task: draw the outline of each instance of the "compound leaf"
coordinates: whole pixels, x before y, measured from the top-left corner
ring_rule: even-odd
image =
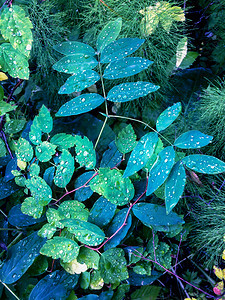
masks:
[[[40,143],[42,144],[37,145],[35,153],[38,160],[40,160],[42,162],[46,162],[50,160],[55,153],[57,146],[54,145],[46,141],[42,142]]]
[[[115,41],[119,34],[121,30],[122,24],[122,18],[118,18],[114,21],[111,21],[102,29],[97,38],[97,40],[96,44],[98,52],[101,53],[106,46],[112,42]]]
[[[45,242],[45,240],[39,237],[35,231],[34,233],[23,239],[9,249],[7,255],[8,253],[7,259],[0,270],[0,280],[7,284],[11,284],[15,282],[21,278],[21,277],[27,270],[32,264],[35,259],[39,254],[40,249]]]
[[[77,54],[81,54],[93,56],[95,55],[95,50],[90,46],[86,44],[80,42],[74,41],[67,41],[69,42],[64,42],[53,46],[54,50],[55,50],[62,54],[66,55]]]
[[[75,92],[79,92],[92,85],[100,79],[100,77],[98,73],[93,70],[83,70],[85,71],[78,72],[67,79],[63,86],[62,85],[58,93],[61,94],[69,94]]]
[[[180,225],[184,223],[183,219],[173,212],[171,212],[167,215],[165,207],[159,205],[148,203],[138,203],[134,205],[132,209],[135,216],[146,226],[155,229],[155,230],[168,232],[169,230],[175,226]]]
[[[96,225],[101,228],[108,224],[112,219],[115,213],[116,209],[117,206],[108,200],[103,197],[100,197],[94,204],[90,212],[89,216],[88,221],[95,224]]]
[[[116,61],[125,57],[133,53],[143,44],[145,40],[144,39],[134,38],[122,38],[107,45],[102,52],[100,60],[101,63],[110,63],[114,61]]]
[[[40,250],[40,253],[47,256],[51,257],[55,259],[61,258],[64,262],[69,262],[77,258],[79,252],[79,248],[80,248],[76,242],[72,240],[65,237],[53,237],[53,239],[48,240],[43,246]]]
[[[137,81],[139,82],[129,82],[120,84],[112,88],[109,92],[107,96],[107,100],[114,102],[125,102],[133,100],[147,95],[150,93],[155,91],[159,89],[159,86],[155,85],[151,83],[147,82]]]
[[[175,207],[183,193],[186,182],[186,175],[185,170],[181,162],[177,162],[173,167],[166,181],[165,186],[165,200],[166,210],[167,214],[169,214],[171,210]]]
[[[197,130],[192,130],[182,134],[182,135],[177,138],[174,144],[176,146],[182,149],[193,149],[202,147],[207,145],[212,142],[213,137],[205,134]]]
[[[25,139],[20,137],[16,143],[16,147],[15,152],[18,160],[28,162],[33,158],[33,149],[29,142]]]
[[[129,124],[119,132],[118,136],[115,141],[117,147],[120,152],[124,154],[128,153],[134,149],[137,143],[136,138],[137,138],[133,129],[132,125]]]
[[[125,254],[123,250],[121,249],[116,248],[112,248],[107,250],[101,255],[99,264],[100,268],[101,275],[103,279],[106,284],[112,283],[119,283],[123,280],[127,279],[129,277],[127,269],[127,263],[124,254]]]
[[[153,132],[150,132],[142,137],[139,141],[138,143],[133,150],[131,154],[126,168],[123,177],[128,177],[132,175],[142,169],[146,164],[154,152],[156,146],[158,142],[158,137],[157,133]]]
[[[42,105],[42,106],[39,112],[38,116],[36,116],[36,122],[37,126],[41,129],[42,132],[46,133],[50,133],[52,131],[53,125],[53,120],[51,116],[49,111],[45,105]]]
[[[61,222],[67,227],[68,231],[75,235],[78,241],[87,245],[92,246],[96,246],[102,243],[105,237],[104,233],[99,227],[94,224],[80,220],[76,219],[66,219]]]
[[[105,69],[103,77],[107,79],[117,79],[131,76],[137,74],[143,70],[147,69],[153,62],[149,60],[139,57],[127,57],[111,63]]]
[[[74,146],[75,144],[76,138],[72,135],[64,133],[58,133],[60,134],[55,134],[50,140],[50,142],[58,147],[59,147],[60,150],[64,149],[68,149]]]
[[[147,196],[151,194],[161,186],[167,178],[173,166],[175,159],[175,152],[172,146],[169,146],[165,148],[158,154],[157,160],[151,169],[149,173],[148,185],[146,194]]]
[[[174,122],[181,112],[182,108],[181,104],[179,101],[177,104],[176,102],[173,106],[169,107],[161,113],[157,120],[156,124],[156,128],[159,132],[166,129],[166,128]]]
[[[90,186],[93,191],[96,192],[104,197],[109,200],[113,204],[121,206],[127,204],[134,196],[134,187],[132,183],[129,178],[123,178],[121,173],[119,170],[106,168],[100,168],[97,176],[92,179],[90,183]]]
[[[60,107],[59,111],[56,114],[56,116],[61,117],[67,116],[76,115],[90,111],[101,105],[105,100],[101,95],[94,93],[90,93],[92,94],[83,94],[69,101]]]
[[[182,163],[187,167],[197,172],[205,174],[218,174],[224,172],[225,172],[225,163],[217,158],[216,158],[212,156],[198,154],[195,154],[184,157],[182,160]]]
[[[62,58],[57,62],[53,65],[53,69],[57,70],[56,71],[72,74],[89,69],[91,69],[95,68],[98,64],[97,60],[92,56],[85,54],[71,54],[73,55],[68,55]]]
[[[65,188],[66,186],[70,181],[74,172],[74,159],[70,153],[70,152],[64,149],[63,149],[61,154],[59,158],[59,164],[57,165],[56,172],[54,178],[54,184],[61,188]]]
[[[75,138],[76,139],[75,141],[76,147],[75,145],[76,156],[75,158],[78,164],[79,162],[80,166],[81,167],[85,167],[88,169],[92,169],[95,167],[96,163],[96,154],[93,145],[93,144],[85,135],[83,138],[80,136],[76,135]]]
[[[79,187],[83,186],[95,173],[94,171],[90,171],[85,173],[84,173],[79,176],[76,180],[75,182],[75,186],[74,186],[76,190],[74,195],[74,199],[76,199],[81,202],[82,202],[88,199],[92,196],[93,192],[88,185],[87,185],[82,188]]]

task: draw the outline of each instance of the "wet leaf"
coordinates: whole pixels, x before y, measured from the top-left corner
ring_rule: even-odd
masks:
[[[74,159],[70,153],[70,152],[64,149],[63,149],[61,154],[59,158],[59,164],[57,165],[56,172],[54,178],[54,182],[58,187],[63,188],[69,183],[73,175],[74,171]]]
[[[75,200],[66,200],[68,201],[64,201],[61,205],[60,203],[59,209],[64,215],[65,217],[63,218],[74,219],[78,219],[83,221],[87,221],[88,220],[89,212],[86,208],[85,210],[85,205]]]
[[[47,223],[48,224],[43,225],[41,229],[38,231],[38,235],[43,238],[51,239],[55,233],[57,229],[57,228],[52,225]]]
[[[177,104],[176,102],[173,106],[169,107],[161,113],[157,120],[156,125],[156,130],[160,132],[160,131],[164,130],[172,124],[177,118],[181,112],[182,108],[181,104],[179,101]]]
[[[20,119],[22,120],[14,119],[10,119],[9,121],[5,123],[4,129],[5,133],[12,134],[14,134],[20,132],[24,127],[26,123],[26,120]]]
[[[42,133],[41,129],[38,124],[37,119],[37,117],[35,117],[32,124],[31,125],[29,133],[29,138],[32,143],[36,145],[39,145],[41,143]]]
[[[115,141],[114,141],[109,144],[109,149],[108,149],[103,153],[102,158],[100,163],[100,167],[108,167],[112,168],[116,166],[122,159],[122,154],[120,151],[119,152],[115,143]],[[135,140],[136,142],[136,138],[135,136]]]
[[[37,126],[41,129],[42,132],[46,133],[50,133],[52,131],[53,125],[53,120],[51,116],[49,111],[45,105],[42,105],[42,106],[39,112],[38,116],[36,116],[36,122]]]
[[[36,219],[40,219],[43,212],[43,205],[40,205],[38,201],[38,200],[33,197],[27,197],[24,201],[21,206],[21,210],[23,214],[30,216]]]
[[[132,126],[132,125],[129,124],[119,132],[118,136],[115,141],[117,147],[120,152],[124,154],[128,153],[134,149],[137,144],[136,138],[137,138]]]
[[[93,144],[85,135],[83,138],[80,136],[76,135],[75,138],[76,139],[75,141],[76,147],[75,145],[76,156],[75,158],[76,162],[80,164],[80,167],[84,167],[83,166],[87,169],[92,169],[95,167],[96,163],[96,154],[93,145]]]
[[[77,190],[75,191],[74,198],[75,199],[81,202],[82,202],[88,199],[92,196],[93,192],[90,188],[88,183],[85,187],[79,189],[77,189],[80,187],[84,185],[95,173],[94,171],[90,171],[82,174],[76,179],[74,187],[76,187],[74,188],[79,190]]]
[[[83,54],[93,56],[95,55],[95,50],[90,46],[86,44],[80,42],[74,41],[67,41],[69,42],[64,42],[53,46],[53,49],[57,51],[62,54],[66,55],[77,54]]]
[[[15,105],[11,105],[11,104],[6,102],[2,100],[0,102],[0,116],[3,116],[7,113],[11,111],[13,111],[18,107]]]
[[[50,142],[58,147],[59,147],[60,150],[64,149],[68,149],[74,146],[76,138],[72,135],[64,133],[57,133],[59,134],[55,134],[50,140]]]
[[[23,138],[19,138],[17,142],[16,143],[16,147],[15,151],[17,158],[18,159],[22,161],[29,162],[33,157],[33,149],[29,142]]]
[[[42,162],[46,162],[50,160],[55,153],[56,147],[56,146],[46,141],[43,142],[37,146],[35,152],[37,159],[41,161]]]
[[[82,247],[80,250],[77,260],[80,263],[85,263],[88,268],[95,269],[97,270],[99,266],[100,255],[95,251],[87,248],[86,247]]]
[[[32,176],[31,179],[27,179],[26,182],[26,187],[30,190],[31,194],[40,205],[43,206],[47,205],[52,199],[52,190],[42,178],[38,176]]]
[[[197,130],[192,130],[184,133],[175,140],[174,145],[182,149],[193,149],[202,147],[207,145],[212,142],[213,137],[205,134]]]

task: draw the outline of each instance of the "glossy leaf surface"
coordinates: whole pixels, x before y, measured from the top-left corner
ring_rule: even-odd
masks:
[[[79,202],[80,201],[72,200],[67,200],[60,204],[58,211],[59,210],[64,214],[65,218],[76,219],[82,220],[83,221],[87,221],[89,213],[90,212],[86,209],[84,204]]]
[[[96,246],[102,243],[105,237],[104,233],[99,227],[94,224],[76,219],[66,219],[62,221],[62,222],[72,234],[76,235],[75,236],[80,242],[90,246]]]
[[[53,49],[57,51],[62,54],[66,55],[79,54],[83,54],[93,56],[95,55],[95,50],[90,46],[86,44],[80,42],[74,41],[67,41],[69,42],[64,42],[53,46]]]
[[[40,219],[43,212],[43,205],[41,205],[38,201],[38,200],[33,197],[26,197],[21,206],[21,209],[22,213],[30,216],[36,219]]]
[[[143,70],[147,69],[153,62],[149,60],[139,57],[126,57],[128,58],[123,58],[117,61],[115,61],[109,64],[105,69],[103,77],[107,79],[117,79],[131,76],[137,74]]]
[[[40,109],[39,113],[36,117],[37,126],[41,129],[42,132],[46,133],[50,133],[52,130],[53,124],[53,120],[50,114],[50,112],[45,105],[42,105],[41,109]]]
[[[173,167],[166,182],[165,187],[165,200],[166,210],[167,214],[169,214],[171,210],[175,207],[183,193],[186,182],[186,175],[185,170],[182,164],[183,163],[177,162]]]
[[[78,72],[67,79],[63,86],[62,85],[58,93],[61,94],[69,94],[74,92],[78,92],[83,90],[88,87],[89,87],[99,80],[100,78],[99,74],[93,70],[85,70],[87,71],[79,72]]]
[[[74,159],[70,153],[70,152],[64,149],[63,149],[61,154],[59,158],[59,164],[57,165],[56,172],[54,178],[54,183],[59,187],[64,188],[70,181],[74,172]]]
[[[123,38],[108,44],[110,45],[106,46],[102,52],[100,60],[101,63],[110,63],[114,61],[116,61],[125,57],[133,53],[143,44],[145,40],[144,39],[134,38]]]
[[[145,166],[149,159],[152,155],[153,154],[158,141],[158,137],[157,133],[153,132],[150,132],[142,137],[139,141],[135,148],[133,150],[131,154],[124,173],[123,177],[128,177],[132,175],[140,170]]]
[[[50,140],[50,142],[58,147],[60,148],[58,149],[68,149],[74,146],[76,138],[72,135],[64,133],[57,133],[59,134],[55,134]]]
[[[149,173],[148,185],[146,194],[147,196],[151,194],[161,186],[167,178],[173,166],[175,159],[175,152],[173,148],[174,147],[168,146],[159,153],[156,163],[154,164]]]
[[[76,146],[75,147],[76,155],[75,160],[76,158],[76,162],[80,164],[80,167],[84,167],[83,166],[87,169],[92,169],[95,167],[96,163],[96,154],[93,145],[93,144],[85,135],[83,138],[80,136],[76,135],[75,138],[76,139],[75,142]]]
[[[122,24],[122,18],[118,18],[114,21],[111,21],[102,29],[97,38],[97,40],[96,44],[98,52],[101,53],[106,46],[116,40],[121,30]]]
[[[129,124],[119,132],[118,136],[115,141],[117,147],[120,152],[124,154],[128,153],[133,150],[137,143],[136,139],[137,137],[131,124]]]
[[[37,117],[35,117],[32,124],[31,125],[29,133],[29,138],[32,143],[36,145],[39,145],[40,144],[42,140],[41,141],[42,137],[42,133],[41,129],[38,124],[37,121]]]
[[[25,185],[26,183],[26,187],[30,190],[32,196],[37,200],[40,205],[44,206],[48,204],[51,201],[52,197],[52,190],[42,178],[38,176],[32,176],[31,179],[27,179]]]
[[[78,200],[78,201],[82,202],[88,199],[92,196],[93,192],[90,188],[88,183],[85,187],[81,188],[80,187],[84,185],[95,173],[94,171],[90,171],[82,174],[76,179],[74,187],[78,190],[76,190],[74,195],[74,199]]]
[[[159,86],[155,85],[151,83],[147,82],[137,81],[139,82],[133,82],[123,83],[116,86],[112,88],[109,92],[107,96],[107,100],[114,102],[125,102],[140,98],[145,96],[152,92],[153,92],[159,89]]]
[[[166,231],[164,232],[170,231],[170,228],[176,225],[180,225],[184,223],[183,219],[176,214],[176,213],[172,212],[168,215],[167,215],[165,207],[159,205],[148,203],[138,203],[134,205],[132,209],[135,216],[146,226],[154,229],[160,231]]]
[[[101,228],[107,225],[112,219],[115,213],[116,209],[117,206],[109,201],[103,197],[100,197],[94,204],[90,212],[88,220],[89,222],[93,223]]]
[[[33,149],[29,142],[26,140],[20,137],[16,143],[16,149],[15,151],[17,158],[18,159],[22,161],[29,162],[33,157]]]
[[[56,116],[61,117],[67,116],[76,115],[90,111],[101,105],[105,100],[102,96],[94,93],[90,94],[83,94],[69,101],[63,105],[61,107],[57,113],[56,112]]]
[[[176,103],[172,106],[167,108],[166,110],[161,113],[157,120],[156,125],[156,129],[157,131],[161,131],[164,130],[174,122],[177,118],[181,112],[182,108],[181,103],[179,102],[177,103]]]
[[[103,196],[107,199],[112,203],[116,205],[124,205],[128,203],[134,196],[134,188],[132,183],[129,178],[123,178],[122,175],[119,170],[106,168],[100,168],[97,176],[92,179],[90,183],[90,186],[93,191]]]
[[[122,154],[117,148],[115,141],[114,141],[109,144],[109,149],[108,149],[103,153],[101,162],[100,163],[100,167],[108,167],[112,168],[116,166],[122,159]],[[136,137],[135,140],[136,142]]]
[[[198,154],[194,154],[192,155],[186,156],[186,157],[182,159],[182,163],[189,168],[197,172],[205,174],[217,174],[225,172],[225,163],[217,158],[216,158],[212,156]]]
[[[7,259],[4,264],[0,270],[0,280],[7,284],[11,284],[15,282],[21,278],[21,277],[27,270],[32,264],[34,260],[39,254],[40,249],[45,242],[45,240],[39,237],[36,232],[23,239],[9,249]]]
[[[207,145],[212,141],[213,137],[205,134],[197,130],[192,130],[187,132],[186,132],[177,138],[174,144],[176,146],[182,149],[193,149],[202,147]]]
[[[69,262],[77,258],[79,252],[79,248],[80,248],[76,242],[70,239],[63,237],[53,237],[53,239],[48,240],[43,246],[40,250],[40,253],[47,256],[51,257],[55,259],[61,258],[64,262]]]
[[[45,141],[38,145],[37,146],[35,152],[37,159],[41,161],[42,162],[46,162],[50,160],[55,153],[56,147],[56,146],[46,141]]]

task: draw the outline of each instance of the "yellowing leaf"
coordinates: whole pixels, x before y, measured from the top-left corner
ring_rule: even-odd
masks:
[[[80,274],[84,272],[88,269],[87,265],[84,263],[82,264],[77,261],[77,259],[74,259],[74,260],[68,263],[64,263],[62,260],[60,263],[61,265],[66,271],[67,272],[71,274]]]
[[[7,80],[8,78],[5,73],[1,72],[0,73],[0,81]]]
[[[215,266],[213,267],[214,271],[214,274],[221,280],[225,278],[225,269],[223,269],[223,270]]]
[[[222,255],[222,259],[225,260],[225,250],[224,250]]]
[[[22,160],[17,159],[17,165],[21,170],[25,170],[26,168],[27,163],[24,161],[20,161]]]

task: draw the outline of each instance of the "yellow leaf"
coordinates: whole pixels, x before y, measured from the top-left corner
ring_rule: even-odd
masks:
[[[8,78],[5,73],[1,72],[0,73],[0,81],[7,80]]]
[[[17,160],[17,165],[21,170],[25,170],[26,168],[26,162],[22,161],[18,159]]]
[[[222,255],[222,259],[225,260],[225,250],[224,250]]]
[[[223,270],[215,266],[213,267],[214,269],[214,273],[221,281],[223,278],[224,274]]]

